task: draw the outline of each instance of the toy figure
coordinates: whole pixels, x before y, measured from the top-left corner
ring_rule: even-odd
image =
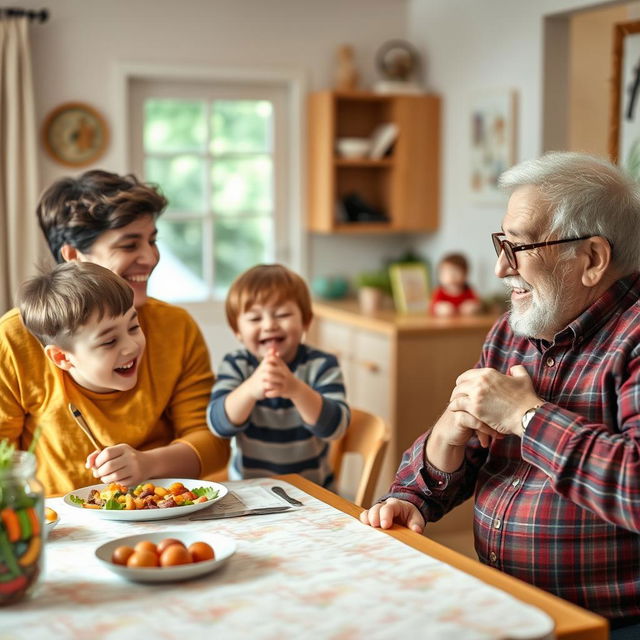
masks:
[[[471,315],[477,313],[480,309],[480,302],[474,291],[467,283],[468,269],[468,262],[462,254],[453,253],[444,256],[438,264],[437,271],[438,285],[433,294],[431,302],[431,314],[441,317],[447,317],[455,315]]]

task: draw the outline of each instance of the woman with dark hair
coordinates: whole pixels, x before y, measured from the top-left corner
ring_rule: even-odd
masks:
[[[156,221],[168,202],[156,189],[134,178],[94,169],[76,178],[63,178],[44,191],[37,209],[38,221],[57,263],[74,260],[99,264],[124,278],[134,291],[134,304],[148,345],[139,363],[138,383],[132,390],[116,393],[84,393],[68,378],[60,391],[59,370],[45,359],[41,346],[24,327],[15,308],[0,318],[0,439],[6,438],[26,450],[38,428],[41,434],[36,448],[40,477],[48,493],[61,493],[96,482],[118,482],[125,469],[137,468],[136,481],[154,477],[199,477],[225,467],[229,457],[228,442],[211,435],[206,426],[206,408],[214,379],[207,348],[197,324],[184,309],[147,297],[147,281],[159,261]],[[105,448],[96,452],[82,435],[67,407],[74,403]],[[111,348],[107,342],[95,348]]]

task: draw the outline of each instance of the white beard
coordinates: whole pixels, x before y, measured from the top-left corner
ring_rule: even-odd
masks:
[[[503,277],[503,283],[508,290],[521,289],[532,292],[529,302],[512,302],[509,323],[515,334],[527,337],[536,338],[553,335],[562,328],[559,319],[563,316],[562,311],[571,305],[571,293],[563,289],[563,276],[552,273],[535,288],[519,276],[507,276]]]

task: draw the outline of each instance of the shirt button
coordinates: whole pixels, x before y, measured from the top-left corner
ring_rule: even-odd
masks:
[[[555,361],[554,358],[550,357],[546,359],[546,364],[548,367],[552,367],[555,365]]]
[[[520,482],[520,479],[517,478],[513,480],[512,483],[511,483],[514,488],[518,486]]]
[[[489,555],[490,562],[492,563],[496,563],[497,559],[497,556],[495,552],[491,552]]]
[[[495,529],[499,529],[501,527],[501,523],[502,524],[500,519],[496,519],[494,522],[494,527]]]

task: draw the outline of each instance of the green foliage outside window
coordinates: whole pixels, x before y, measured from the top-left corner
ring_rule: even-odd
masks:
[[[210,282],[214,297],[223,297],[232,280],[245,269],[259,262],[269,261],[273,254],[274,177],[273,172],[273,106],[268,100],[217,100],[208,104],[204,101],[156,98],[145,102],[144,123],[145,180],[159,185],[169,202],[167,210],[158,221],[159,241],[162,251],[172,263],[182,265],[180,287],[188,298],[190,288],[201,295],[203,282]],[[207,254],[212,256],[212,264],[205,264]],[[205,232],[205,228],[213,228],[213,236]],[[156,295],[163,296],[160,282]]]

